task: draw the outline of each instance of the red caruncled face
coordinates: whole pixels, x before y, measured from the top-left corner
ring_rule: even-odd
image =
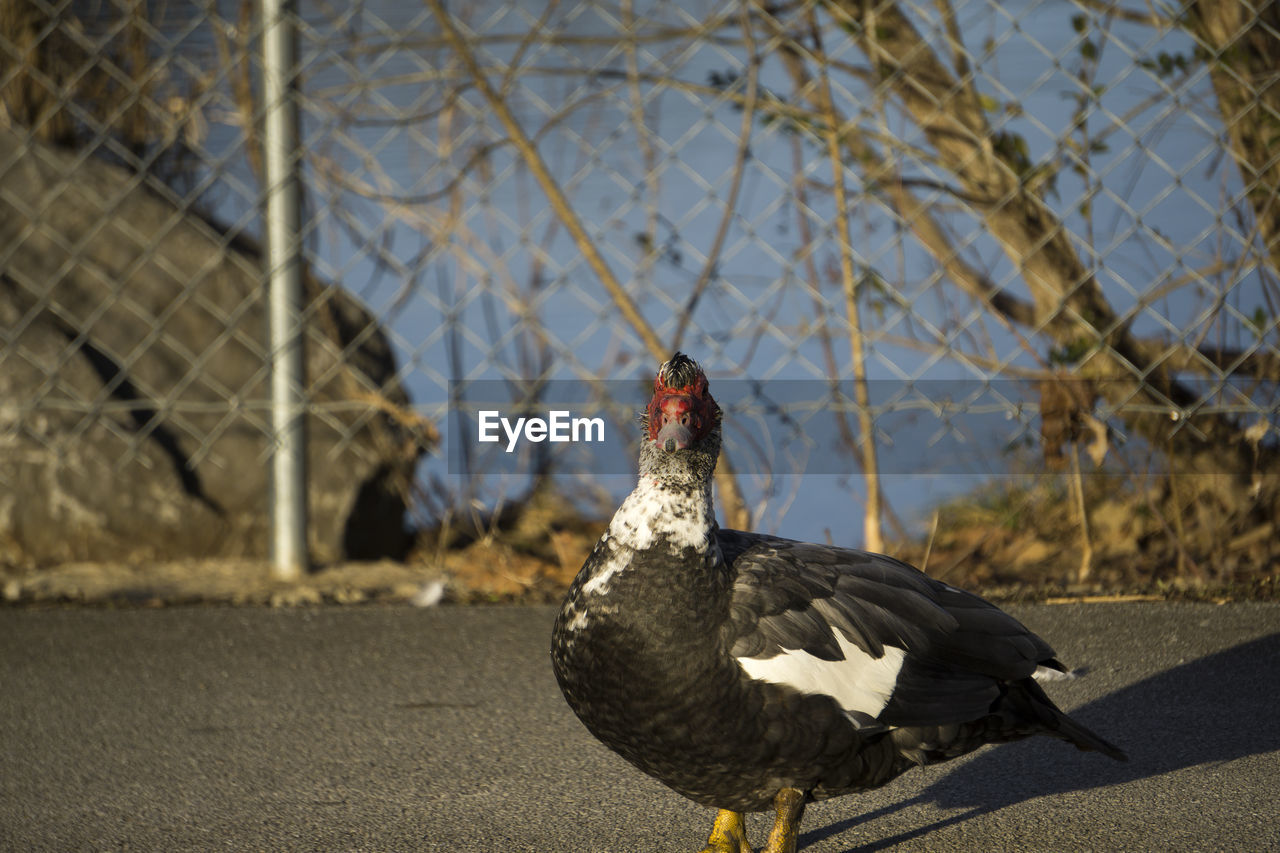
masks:
[[[709,393],[707,379],[697,364],[678,352],[673,358],[661,367],[655,379],[654,394],[648,406],[648,438],[668,452],[686,449],[706,436],[714,426],[719,416],[719,408]]]

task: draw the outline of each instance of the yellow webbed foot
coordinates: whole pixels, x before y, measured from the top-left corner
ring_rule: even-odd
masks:
[[[800,822],[805,808],[805,794],[798,790],[784,787],[774,798],[776,816],[774,825],[769,835],[766,847],[760,853],[796,853]]]
[[[700,853],[753,853],[753,850],[747,841],[743,813],[720,809],[717,814],[707,845]]]

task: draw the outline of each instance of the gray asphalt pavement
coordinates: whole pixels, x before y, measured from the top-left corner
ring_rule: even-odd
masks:
[[[713,815],[644,776],[595,742],[563,704],[548,662],[552,608],[446,608],[426,610],[371,607],[339,609],[0,610],[0,848],[18,851],[335,850],[586,853],[699,850]],[[1064,661],[1093,669],[1078,681],[1050,686],[1052,695],[1089,725],[1128,749],[1132,760],[1124,765],[1044,738],[984,750],[953,763],[911,772],[886,788],[811,806],[805,817],[802,851],[1280,850],[1280,605],[1106,604],[1008,608],[1054,644]],[[762,816],[750,825],[758,844],[765,833]]]

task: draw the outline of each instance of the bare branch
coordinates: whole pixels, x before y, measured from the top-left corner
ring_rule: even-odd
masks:
[[[748,65],[741,122],[729,195],[725,203],[725,207],[702,270],[691,291],[684,310],[680,316],[674,338],[673,349],[678,349],[698,302],[716,270],[721,252],[733,217],[736,211],[756,115],[760,58],[757,51],[749,17],[749,3],[743,3],[743,31],[748,50]]]
[[[1155,339],[1138,339],[1137,343],[1142,351],[1151,355],[1153,360],[1159,358],[1166,369],[1177,372],[1208,374],[1215,369],[1225,375],[1247,376],[1262,380],[1273,381],[1280,376],[1280,355],[1272,349],[1261,348],[1250,350],[1229,347],[1205,345],[1195,347],[1185,342],[1172,342]]]
[[[1093,10],[1106,16],[1118,20],[1145,25],[1161,30],[1167,30],[1177,27],[1178,23],[1176,19],[1153,12],[1142,12],[1124,7],[1114,0],[1072,0],[1076,5]]]
[[[842,154],[842,125],[835,108],[826,65],[820,65],[817,85],[804,87],[814,93],[826,128],[825,138],[827,154],[833,174],[833,195],[842,289],[849,328],[851,362],[861,441],[861,462],[866,493],[866,504],[864,512],[864,543],[868,550],[883,551],[884,541],[881,524],[882,504],[879,464],[876,449],[874,420],[871,411],[865,360],[865,343],[858,299],[858,284],[852,249],[848,202]],[[815,47],[821,51],[820,34],[814,12],[810,7],[807,17]],[[784,51],[784,57],[794,73],[800,61],[798,51]]]
[[[1217,470],[1240,470],[1238,449],[1226,440],[1237,432],[1230,418],[1211,414],[1197,415],[1193,427],[1170,431],[1168,420],[1155,413],[1161,406],[1176,411],[1195,407],[1200,396],[1176,381],[1159,359],[1153,362],[1103,295],[1100,285],[1078,257],[1066,229],[1035,189],[1023,183],[1010,165],[994,152],[986,116],[958,93],[962,88],[896,4],[854,0],[831,0],[840,14],[848,19],[858,41],[878,69],[886,91],[892,92],[969,192],[992,200],[979,209],[989,230],[1019,270],[1031,293],[1035,322],[1029,328],[1068,346],[1083,342],[1090,348],[1078,368],[1083,376],[1115,380],[1105,385],[1114,403],[1129,404],[1137,397],[1151,404],[1149,413],[1130,411],[1131,426],[1161,445],[1175,441],[1188,468],[1204,465]]]
[[[670,353],[640,312],[639,308],[615,276],[583,225],[535,146],[499,94],[490,84],[441,0],[426,0],[452,49],[471,75],[477,88],[507,132],[512,142],[547,198],[550,205],[627,321],[640,337],[652,357],[658,361],[665,361]],[[745,503],[733,477],[731,464],[722,449],[717,476],[723,508],[728,524],[741,526],[746,517]]]
[[[882,163],[879,170],[866,175],[868,183],[882,188],[882,197],[901,223],[910,228],[921,243],[936,259],[953,282],[970,295],[991,307],[1002,320],[1033,328],[1037,323],[1035,306],[1001,289],[984,274],[965,261],[932,213],[933,205],[922,200],[909,190],[914,184],[891,172],[891,167],[866,144],[860,133],[845,124],[841,132],[841,142],[848,150],[852,161],[866,163]],[[820,97],[809,79],[799,47],[783,30],[777,19],[771,19],[774,32],[788,39],[780,53],[797,85],[797,91],[814,103],[822,121]],[[930,182],[928,187],[956,194],[953,188],[941,188]],[[826,56],[816,56],[815,60],[821,66]],[[769,103],[761,109],[771,109],[773,104]]]
[[[458,31],[450,14],[444,9],[442,0],[425,0],[439,22],[446,39],[473,79],[477,89],[491,108],[547,198],[550,205],[627,321],[637,333],[653,358],[665,361],[669,353],[630,296],[613,273],[536,148],[497,91],[492,87],[476,60],[468,44]]]
[[[250,0],[242,0],[239,9],[239,20],[235,27],[235,56],[233,57],[229,41],[223,27],[211,27],[220,65],[226,69],[238,115],[238,121],[245,140],[244,148],[253,175],[260,181],[263,175],[262,154],[255,118],[257,110],[248,59],[248,40],[252,23],[253,9]]]
[[[644,251],[636,272],[636,279],[645,280],[660,254],[657,237],[659,217],[660,183],[661,178],[650,128],[645,115],[644,103],[641,93],[641,74],[638,57],[637,23],[634,16],[634,0],[623,0],[623,15],[628,37],[624,43],[626,55],[626,80],[632,111],[631,118],[641,155],[646,185],[650,200],[646,214],[644,237]]]

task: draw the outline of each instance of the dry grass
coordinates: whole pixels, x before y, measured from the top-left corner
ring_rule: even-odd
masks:
[[[1100,478],[1088,479],[1084,490],[1095,566],[1086,584],[1077,581],[1080,541],[1078,520],[1061,478],[1048,477],[1030,486],[996,485],[941,506],[930,538],[890,546],[889,552],[926,570],[931,575],[1002,601],[1126,601],[1180,598],[1218,601],[1280,598],[1280,540],[1265,524],[1231,536],[1194,526],[1192,513],[1182,520],[1180,539],[1172,536],[1166,495],[1125,491]],[[607,523],[582,516],[561,494],[542,488],[497,514],[421,532],[414,553],[404,562],[345,563],[322,567],[292,585],[273,582],[266,561],[190,560],[159,563],[78,563],[24,571],[0,568],[4,601],[12,605],[81,604],[136,606],[195,604],[274,606],[376,603],[535,603],[559,600]]]
[[[1266,521],[1236,532],[1211,523],[1199,524],[1195,505],[1177,505],[1177,491],[1161,485],[1141,491],[1126,487],[1114,478],[1089,477],[1083,483],[1083,501],[1088,521],[1088,540],[1084,538],[1076,502],[1071,499],[1065,478],[1048,476],[1030,485],[996,484],[938,508],[936,529],[928,540],[900,543],[892,553],[949,582],[1005,598],[1095,597],[1124,594],[1206,598],[1274,598],[1280,573],[1280,540]],[[1086,580],[1080,580],[1081,555],[1086,546],[1092,549],[1092,568]]]

